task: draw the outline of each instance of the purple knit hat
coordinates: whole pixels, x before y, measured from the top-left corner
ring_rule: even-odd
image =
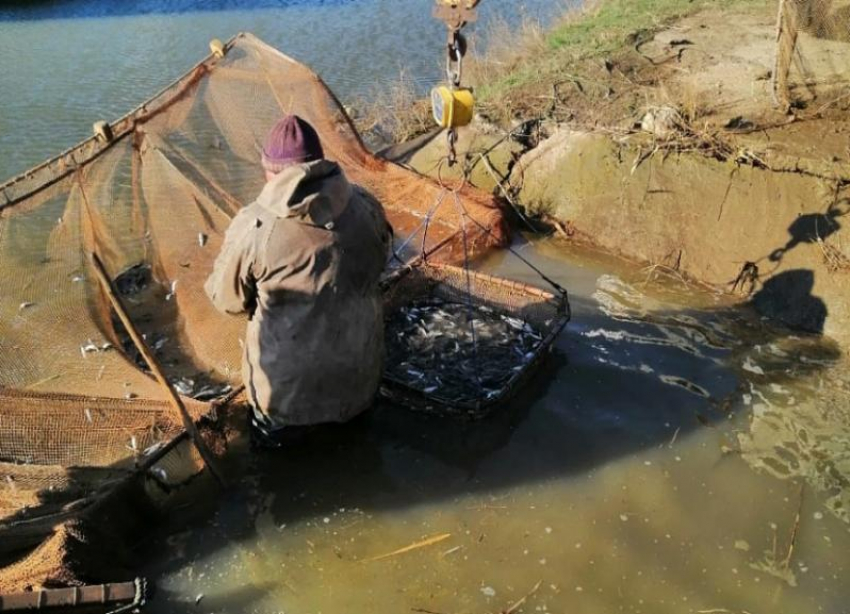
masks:
[[[325,158],[318,134],[310,124],[296,115],[287,115],[276,123],[267,136],[262,153],[262,165],[268,172],[277,173],[291,165],[309,162]]]

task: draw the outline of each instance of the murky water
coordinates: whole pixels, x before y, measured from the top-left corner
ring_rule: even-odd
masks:
[[[293,57],[313,67],[346,103],[373,92],[396,80],[401,70],[423,89],[442,78],[444,30],[431,16],[431,0],[160,0],[117,2],[106,0],[61,0],[49,2],[0,3],[0,166],[0,181],[37,164],[89,136],[94,121],[115,119],[146,100],[209,53],[208,42],[215,37],[225,40],[241,31],[249,31]],[[515,24],[525,17],[544,20],[562,9],[565,0],[489,0],[480,8],[481,21],[469,31],[484,34],[496,18]]]
[[[241,455],[240,483],[220,501],[211,495],[207,511],[178,516],[146,552],[151,562],[145,571],[160,587],[152,612],[434,612],[444,614],[486,612],[773,612],[844,612],[850,599],[850,525],[847,518],[850,441],[847,370],[832,343],[770,328],[747,310],[732,307],[719,297],[550,239],[520,246],[525,255],[572,292],[574,320],[540,373],[507,408],[474,425],[426,418],[397,407],[380,406],[368,416],[289,452]],[[539,281],[509,255],[499,254],[486,263],[489,270],[527,281]]]

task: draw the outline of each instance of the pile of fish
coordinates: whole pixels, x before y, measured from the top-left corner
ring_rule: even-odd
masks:
[[[387,364],[386,374],[392,378],[422,392],[456,402],[471,402],[493,398],[499,394],[510,379],[530,362],[542,341],[542,335],[527,322],[498,312],[484,305],[471,305],[432,298],[412,303],[388,315],[386,325]]]

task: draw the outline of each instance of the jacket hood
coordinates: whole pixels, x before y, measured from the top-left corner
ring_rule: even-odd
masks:
[[[352,188],[338,164],[327,160],[321,160],[288,167],[277,174],[271,181],[267,182],[257,199],[256,203],[279,217],[292,218],[303,218],[306,223],[326,227],[334,222],[345,209],[352,195]]]

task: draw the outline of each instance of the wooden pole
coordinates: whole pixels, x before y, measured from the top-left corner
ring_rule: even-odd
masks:
[[[198,430],[185,405],[171,383],[166,377],[161,367],[153,354],[129,317],[122,303],[102,262],[95,252],[91,252],[91,258],[95,272],[109,300],[136,347],[159,383],[166,392],[172,405],[180,415],[185,429],[193,441],[203,461],[212,474],[222,487],[226,487],[226,483],[221,473],[216,467],[213,456],[202,439]]]

